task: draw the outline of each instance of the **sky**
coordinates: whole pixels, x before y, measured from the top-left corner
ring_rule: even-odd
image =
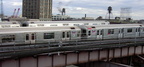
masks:
[[[107,9],[110,5],[112,8],[112,14],[113,18],[116,17],[120,17],[121,9],[122,8],[130,8],[130,13],[129,13],[132,19],[136,20],[143,19],[144,19],[144,6],[143,8],[144,4],[144,0],[53,0],[53,9],[52,11],[53,15],[60,14],[60,13],[59,9],[66,8],[66,15],[68,15],[72,17],[79,18],[84,17],[86,13],[87,15],[87,17],[92,17],[97,18],[99,16],[103,16],[101,17],[106,18],[108,14],[106,13],[108,13]],[[19,15],[23,14],[22,13],[22,0],[3,0],[3,2],[4,6],[3,4],[4,13],[5,15],[10,16],[13,14],[14,10],[15,9],[16,9],[20,8],[20,12]]]

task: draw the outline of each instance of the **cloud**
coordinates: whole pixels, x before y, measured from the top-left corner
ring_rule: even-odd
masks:
[[[20,2],[11,2],[13,6],[22,6],[22,3]]]
[[[83,17],[85,13],[86,14],[87,14],[88,17],[96,17],[101,16],[105,17],[107,13],[107,8],[110,6],[112,6],[113,10],[112,10],[114,18],[116,16],[120,16],[120,14],[121,8],[130,7],[131,7],[132,14],[131,12],[131,14],[132,18],[136,19],[140,19],[143,18],[144,10],[144,6],[143,8],[144,4],[143,5],[144,1],[144,0],[53,0],[53,15],[59,14],[60,12],[58,11],[58,7],[61,8],[66,8],[66,14],[71,16],[74,17]],[[23,9],[22,8],[22,0],[10,0],[12,1],[7,0],[3,0],[4,4],[4,11],[6,15],[12,15],[14,10],[15,9],[19,8]],[[21,11],[20,9],[20,15],[22,12],[22,10]],[[61,3],[61,4],[58,3],[62,2]]]
[[[112,6],[113,10],[112,9],[113,15],[114,17],[119,16],[120,16],[121,8],[131,7],[131,9],[132,13],[130,13],[132,17],[133,18],[135,19],[142,18],[142,16],[144,13],[144,3],[143,5],[144,0],[132,0],[134,1],[128,0],[99,0],[101,1],[97,0],[77,0],[79,1],[75,0],[54,0],[54,3],[58,2],[62,2],[63,4],[62,8],[63,7],[65,7],[67,12],[67,15],[80,17],[84,16],[84,14],[88,14],[90,16],[94,17],[101,16],[105,17],[107,13],[107,8],[110,6]],[[69,6],[65,6],[64,4],[68,3],[66,2],[71,2]],[[56,11],[54,11],[53,14],[56,14]],[[55,8],[54,6],[53,9]]]
[[[16,1],[10,1],[7,0],[3,1],[3,7],[4,15],[11,16],[13,14],[14,10],[15,9],[16,9],[20,8],[19,15],[22,14],[22,9],[21,11],[22,7],[22,2],[18,1],[14,0]]]

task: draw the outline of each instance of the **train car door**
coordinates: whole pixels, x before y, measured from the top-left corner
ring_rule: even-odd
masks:
[[[122,28],[119,29],[118,38],[123,38],[124,34],[124,29]]]
[[[70,32],[71,36],[70,34],[71,40],[73,39],[77,39],[77,31],[75,30],[71,30],[71,34]]]
[[[81,39],[87,39],[87,30],[85,29],[81,29]]]
[[[62,33],[62,40],[69,40],[69,31],[65,31],[63,32]]]
[[[135,33],[136,37],[138,37],[140,36],[140,28],[136,28],[136,35]]]
[[[35,44],[36,37],[36,33],[27,33],[25,37],[25,43],[31,44]]]
[[[140,27],[140,35],[139,33],[140,37],[144,37],[144,27]]]
[[[97,38],[98,40],[103,38],[103,31],[104,30],[100,29],[98,30],[97,31]]]

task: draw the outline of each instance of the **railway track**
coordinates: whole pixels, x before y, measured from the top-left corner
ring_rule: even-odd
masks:
[[[110,40],[99,40],[95,41],[93,40],[79,41],[75,41],[63,42],[59,43],[45,44],[33,44],[29,45],[15,46],[7,46],[3,47],[5,46],[1,47],[0,48],[0,52],[1,54],[4,53],[18,52],[23,51],[34,50],[41,49],[45,48],[50,49],[57,47],[70,46],[77,46],[90,45],[88,46],[95,45],[100,45],[113,44],[117,44],[132,43],[143,42],[144,40],[144,38],[140,38],[138,39],[124,39]]]

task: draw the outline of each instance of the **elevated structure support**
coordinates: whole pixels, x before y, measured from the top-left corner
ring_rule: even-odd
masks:
[[[90,50],[78,51],[64,52],[60,52],[60,54],[57,53],[47,54],[38,55],[29,57],[22,58],[18,57],[10,59],[1,60],[0,63],[0,67],[61,67],[74,64],[78,64],[91,62],[98,61],[109,61],[114,58],[119,58],[128,56],[139,55],[144,54],[143,51],[144,53],[144,48],[143,48],[144,46],[140,45],[139,46],[135,46],[123,47],[118,48],[106,49],[101,49],[97,50],[97,49]],[[115,61],[117,61],[116,59]]]
[[[79,67],[133,67],[131,66],[118,63],[110,62],[100,61],[98,62],[93,62],[82,64],[76,65]]]

